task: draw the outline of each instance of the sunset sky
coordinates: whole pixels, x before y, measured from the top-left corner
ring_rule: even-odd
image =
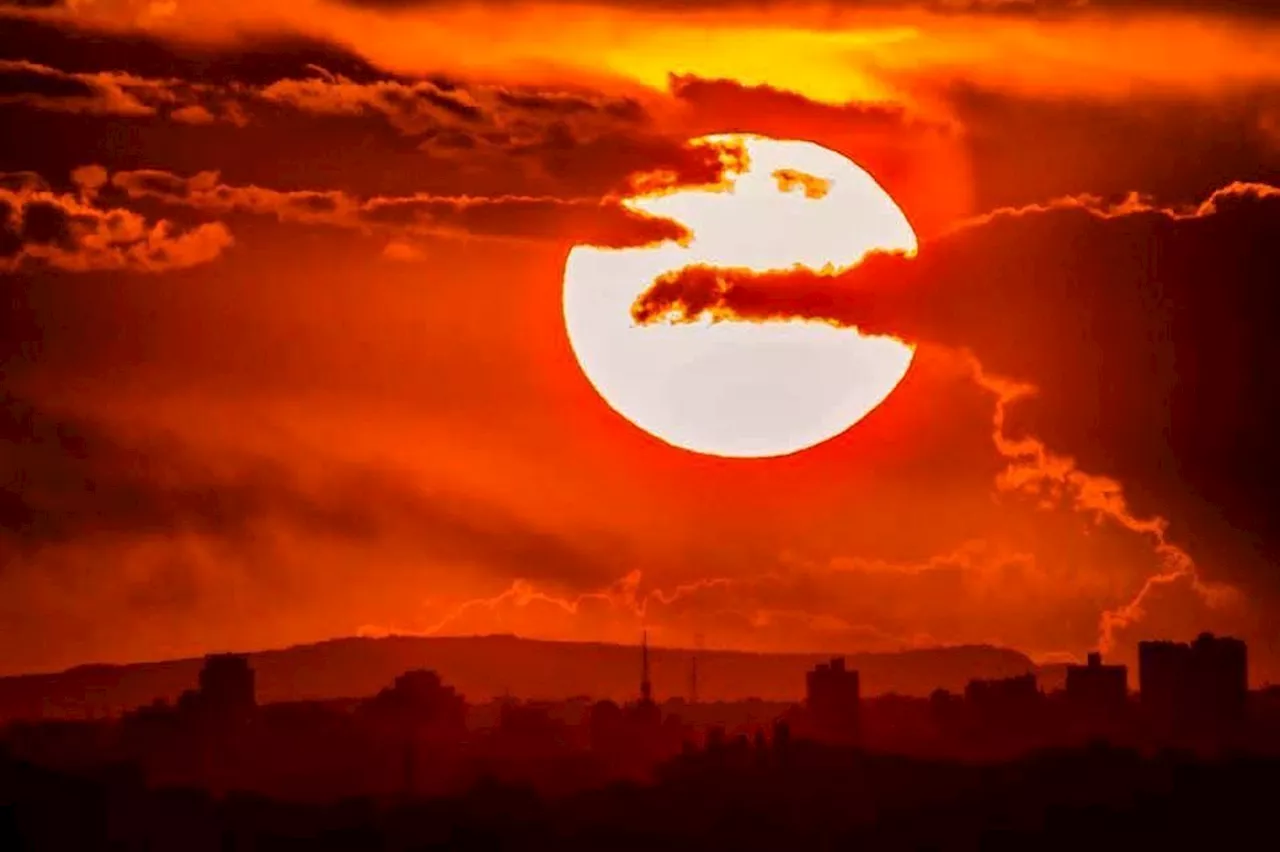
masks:
[[[1280,393],[1280,8],[1262,0],[954,0],[805,4],[744,0],[273,0],[73,0],[0,3],[0,674],[271,647],[348,635],[501,633],[583,639],[747,649],[850,652],[969,643],[1009,645],[1043,661],[1078,659],[1095,648],[1132,663],[1137,640],[1214,631],[1247,639],[1254,682],[1280,681]],[[806,319],[893,335],[918,347],[904,379],[880,406],[842,435],[793,455],[745,460],[698,454],[666,444],[613,411],[582,372],[566,332],[562,295],[566,258],[576,244],[628,249],[687,238],[687,226],[622,203],[633,192],[716,184],[726,163],[689,139],[726,130],[817,142],[863,166],[899,205],[920,240],[916,257],[877,257],[833,280],[720,274],[710,295],[688,278],[653,293],[658,324],[710,313],[722,324]],[[790,240],[786,224],[742,238]]]

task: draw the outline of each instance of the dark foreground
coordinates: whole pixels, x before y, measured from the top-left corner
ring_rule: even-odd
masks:
[[[1211,760],[1170,753],[1152,757],[1105,747],[1039,753],[1017,761],[984,765],[910,760],[794,742],[784,748],[741,745],[690,753],[662,766],[653,782],[620,784],[561,797],[542,798],[528,788],[482,781],[463,795],[410,801],[363,799],[304,805],[234,792],[218,797],[192,789],[149,789],[138,772],[122,766],[74,776],[38,768],[10,757],[0,757],[0,850],[140,850],[186,852],[209,850],[580,850],[599,852],[643,850],[957,849],[1273,849],[1276,836],[1275,796],[1280,787],[1280,759],[1239,756]]]

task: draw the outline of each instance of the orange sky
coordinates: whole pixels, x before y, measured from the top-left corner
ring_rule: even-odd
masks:
[[[1081,656],[1104,640],[1125,660],[1138,639],[1215,629],[1249,639],[1256,681],[1280,673],[1271,623],[1280,594],[1266,493],[1280,458],[1270,446],[1269,362],[1280,165],[1280,21],[1247,6],[1207,19],[1177,4],[1104,3],[1078,10],[877,4],[864,10],[709,2],[684,11],[666,3],[84,2],[35,11],[1,6],[0,113],[14,133],[0,144],[0,283],[4,287],[0,617],[23,639],[0,641],[0,673],[281,645],[361,632],[514,632],[529,636],[633,641],[644,627],[655,642],[758,649],[857,651],[975,642],[1009,645],[1040,657]],[[560,297],[564,261],[573,244],[637,245],[681,235],[673,223],[636,216],[617,202],[642,173],[701,183],[715,170],[685,139],[727,129],[814,140],[862,164],[900,204],[921,239],[920,264],[905,279],[932,312],[871,300],[924,344],[899,390],[848,433],[795,456],[747,461],[701,456],[659,442],[611,411],[581,373],[565,336]],[[1000,407],[1002,380],[1037,389]]]

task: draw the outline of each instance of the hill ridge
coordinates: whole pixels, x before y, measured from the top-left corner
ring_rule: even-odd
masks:
[[[550,699],[583,694],[623,701],[635,695],[639,677],[639,645],[535,639],[506,634],[471,636],[347,636],[247,653],[257,673],[259,699],[264,702],[358,697],[374,693],[411,668],[433,668],[474,703],[505,693],[521,698]],[[805,670],[833,656],[844,656],[862,675],[865,695],[889,692],[924,696],[937,687],[957,690],[974,677],[1001,677],[1038,671],[1034,663],[1021,652],[992,645],[944,646],[885,652],[763,652],[734,649],[695,649],[650,645],[653,687],[658,697],[684,694],[693,655],[699,659],[699,695],[706,700],[756,697],[774,700],[796,700],[802,696]],[[162,699],[171,700],[195,684],[201,656],[133,663],[87,663],[58,672],[0,677],[0,720],[116,713]]]

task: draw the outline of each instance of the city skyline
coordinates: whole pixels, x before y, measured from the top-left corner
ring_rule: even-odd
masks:
[[[972,690],[1028,683],[1038,694],[1062,694],[1077,713],[1106,715],[1136,696],[1145,704],[1158,703],[1169,705],[1194,702],[1211,693],[1224,691],[1238,695],[1238,704],[1249,691],[1268,692],[1274,685],[1251,682],[1246,642],[1202,631],[1192,640],[1152,639],[1140,640],[1136,666],[1104,658],[1100,652],[1088,652],[1086,660],[1039,666],[1032,664],[1024,671],[966,675],[958,682],[970,699]],[[161,695],[145,697],[131,705],[111,701],[111,684],[131,667],[86,667],[31,680],[25,705],[16,704],[0,678],[0,721],[107,718],[156,701],[170,700]],[[810,700],[816,690],[828,695],[836,708],[847,694],[855,705],[863,695],[898,695],[923,697],[958,689],[943,682],[929,683],[918,676],[913,689],[879,683],[876,691],[864,691],[858,668],[846,668],[847,655],[818,653],[793,655],[787,669],[797,680],[791,693],[762,695],[752,691],[751,655],[740,655],[747,668],[738,668],[727,685],[722,678],[716,687],[729,690],[738,697],[714,694],[708,702]],[[684,690],[669,688],[656,699],[647,633],[642,633],[639,644],[631,646],[638,652],[640,671],[637,690],[624,689],[622,699],[650,705],[672,700],[697,704],[699,656],[716,649],[662,648],[677,655],[665,661],[665,683],[685,686]],[[257,691],[251,659],[278,652],[222,652],[207,654],[200,660],[170,662],[201,662],[198,680],[202,688],[207,678],[223,677],[216,672],[224,663],[233,673],[230,678],[248,677],[238,703],[245,704],[244,694]],[[619,698],[587,688],[567,690],[562,694],[517,692],[506,685],[485,700],[557,701],[571,694],[574,700],[586,697],[608,700]],[[302,652],[311,656],[310,665],[325,672],[331,690],[342,678],[319,646]],[[67,677],[78,671],[100,673],[94,685],[68,683],[58,686],[59,674]],[[412,653],[397,664],[435,673],[430,654],[416,659]],[[352,684],[350,689],[337,688],[327,700],[348,700],[369,690]],[[287,669],[276,666],[275,677],[295,681],[302,673],[295,658]],[[462,640],[527,641],[514,637],[441,637]],[[296,701],[299,697],[276,693],[272,701]],[[573,655],[573,643],[536,643],[532,646],[564,644]],[[879,656],[892,666],[893,654]],[[939,653],[966,649],[925,649]],[[189,689],[172,697],[180,702]],[[16,686],[28,678],[8,681]],[[233,674],[247,667],[247,675]],[[844,712],[833,708],[832,716]]]
[[[751,852],[1255,849],[1274,833],[1280,735],[1280,0],[0,0],[0,848],[37,852]]]

